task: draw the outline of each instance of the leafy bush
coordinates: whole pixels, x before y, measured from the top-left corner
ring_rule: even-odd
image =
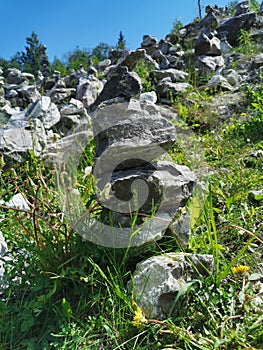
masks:
[[[254,53],[254,46],[252,42],[251,37],[248,31],[241,29],[239,34],[238,39],[239,44],[238,51],[244,54],[248,54],[249,55]]]
[[[155,90],[154,83],[150,78],[149,75],[152,69],[153,69],[153,65],[145,60],[146,59],[140,59],[136,65],[135,70],[141,79],[142,85],[142,92],[149,92]]]

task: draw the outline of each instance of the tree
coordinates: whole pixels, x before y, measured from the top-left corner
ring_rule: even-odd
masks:
[[[22,57],[21,57],[24,67],[23,65],[23,70],[30,72],[36,76],[37,76],[39,69],[41,72],[41,63],[43,52],[44,50],[45,52],[45,47],[39,40],[37,34],[33,31],[31,35],[32,36],[27,37],[26,40],[27,46],[25,46],[26,52],[22,52]]]
[[[121,32],[123,31],[120,31],[118,40],[117,49],[118,49],[124,50],[126,48],[126,44],[123,33]]]
[[[10,58],[10,66],[16,68],[21,69],[19,70],[23,70],[24,63],[23,62],[23,57],[22,52],[17,52],[15,55]]]
[[[90,54],[90,52],[88,49],[84,48],[85,49],[80,49],[78,45],[73,51],[69,51],[68,53],[64,55],[63,60],[65,63],[68,69],[68,70],[73,69],[77,70],[82,64],[83,68],[87,66],[87,62]]]
[[[92,51],[92,56],[94,56],[97,61],[101,61],[107,58],[109,53],[113,48],[113,47],[103,42],[100,42]]]
[[[54,73],[54,71],[59,71],[61,74],[61,76],[66,76],[67,74],[67,68],[65,64],[58,58],[55,55],[53,62],[51,66],[51,72]]]

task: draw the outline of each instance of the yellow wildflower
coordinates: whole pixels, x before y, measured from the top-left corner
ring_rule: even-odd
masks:
[[[144,315],[140,307],[137,306],[137,307],[135,311],[135,315],[134,315],[132,323],[133,325],[134,326],[138,328],[142,327],[142,325],[147,323],[147,320]]]
[[[246,117],[247,115],[247,113],[243,112],[239,115],[242,117]]]
[[[140,328],[142,325],[147,323],[147,320],[144,315],[141,309],[136,303],[134,299],[134,294],[132,291],[132,306],[134,309],[135,315],[134,315],[132,323],[134,327]]]
[[[232,268],[232,270],[233,274],[237,275],[241,275],[245,273],[249,270],[249,266],[245,265],[239,265],[237,266]]]

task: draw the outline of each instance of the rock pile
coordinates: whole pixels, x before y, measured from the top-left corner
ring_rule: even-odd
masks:
[[[262,18],[254,12],[249,12],[247,1],[242,1],[236,5],[234,16],[229,13],[227,8],[223,9],[216,6],[206,6],[206,15],[200,22],[196,21],[181,28],[176,32],[169,33],[165,38],[159,41],[152,35],[144,35],[140,48],[135,51],[121,50],[113,50],[110,54],[108,59],[98,64],[97,68],[93,66],[90,58],[88,62],[87,71],[82,66],[76,71],[72,70],[68,76],[62,78],[57,70],[50,78],[46,58],[45,47],[43,47],[41,80],[36,83],[34,75],[19,70],[15,68],[9,69],[6,80],[0,75],[0,127],[7,129],[13,129],[13,120],[23,120],[24,131],[17,132],[25,139],[24,144],[16,140],[9,143],[14,131],[1,131],[0,144],[0,149],[15,159],[22,159],[17,155],[33,148],[33,143],[29,141],[30,129],[37,134],[35,150],[37,154],[45,151],[53,141],[53,134],[60,138],[68,135],[74,127],[89,119],[88,113],[95,111],[99,104],[114,97],[120,97],[128,100],[133,96],[139,96],[141,91],[140,81],[134,70],[139,60],[144,60],[152,67],[149,78],[156,90],[159,102],[169,104],[176,99],[177,95],[188,90],[191,86],[188,66],[196,70],[196,85],[202,73],[209,72],[210,80],[202,88],[214,89],[218,86],[227,91],[238,91],[242,83],[258,80],[258,70],[262,70],[263,64],[262,54],[259,54],[249,60],[242,61],[242,56],[231,52],[232,45],[238,45],[238,39],[241,29],[251,32],[251,40],[256,38],[262,41]],[[34,124],[30,122],[32,115],[22,116],[32,108],[34,103],[42,106],[44,99],[46,109],[48,100],[46,97],[50,98],[50,102],[55,104],[58,111],[51,111],[54,105],[50,105],[50,109],[45,110],[46,115],[45,119],[49,118],[52,122],[44,125],[41,118],[34,117]],[[97,78],[97,70],[107,78],[106,82]],[[238,68],[233,70],[233,61]]]
[[[174,126],[167,119],[163,118],[153,104],[143,103],[132,99],[128,102],[116,103],[109,101],[105,104],[100,105],[93,117],[93,127],[96,145],[96,154],[93,173],[98,180],[97,186],[102,194],[106,185],[110,182],[111,188],[108,200],[102,202],[115,216],[115,222],[117,226],[124,225],[129,228],[131,224],[130,214],[134,213],[145,218],[155,212],[154,219],[161,220],[165,217],[163,224],[155,233],[153,227],[147,238],[139,239],[140,231],[136,237],[132,237],[129,243],[131,245],[140,245],[144,242],[162,237],[178,210],[184,206],[191,195],[196,179],[194,174],[185,166],[180,166],[168,161],[153,161],[165,153],[175,140],[176,135]]]
[[[130,213],[136,213],[140,219],[138,226],[156,210],[151,224],[142,229],[141,234],[127,237],[133,240],[132,245],[138,245],[151,240],[161,239],[168,228],[175,233],[182,244],[187,244],[189,236],[189,217],[186,213],[178,219],[178,214],[191,196],[197,178],[186,166],[179,166],[168,160],[155,160],[167,151],[176,138],[175,128],[167,118],[172,116],[163,109],[162,116],[156,102],[171,105],[179,95],[191,89],[193,83],[201,90],[218,88],[235,93],[234,102],[238,101],[240,87],[247,82],[258,82],[263,71],[263,57],[261,53],[248,58],[240,53],[232,52],[232,48],[238,44],[241,29],[248,31],[251,39],[262,45],[263,37],[262,3],[258,14],[249,11],[248,0],[236,4],[234,15],[226,9],[207,5],[205,17],[168,34],[165,38],[159,41],[152,35],[144,35],[140,48],[134,51],[122,50],[113,50],[108,57],[94,68],[90,58],[86,70],[82,66],[76,71],[72,70],[65,78],[57,71],[51,76],[47,66],[46,47],[42,53],[42,71],[37,80],[33,75],[14,68],[8,70],[5,80],[0,68],[0,152],[5,156],[5,163],[24,160],[29,150],[52,163],[61,163],[77,146],[78,139],[82,147],[93,134],[96,145],[96,154],[93,173],[98,182],[98,201],[113,215],[115,224],[128,229],[131,224]],[[204,266],[205,270],[196,268],[202,275],[214,268],[212,258],[205,256],[172,256],[154,258],[139,264],[133,280],[135,298],[148,317],[165,318],[170,314],[173,299],[181,286],[196,276],[191,265]],[[146,62],[150,70],[149,79],[155,91],[142,92],[142,82],[135,70],[140,61]],[[224,97],[223,115],[232,114]],[[7,249],[0,234],[0,255]],[[110,183],[110,188],[105,197],[105,189]],[[105,80],[98,79],[98,70]],[[0,266],[0,278],[4,268]],[[157,280],[152,278],[157,273]]]

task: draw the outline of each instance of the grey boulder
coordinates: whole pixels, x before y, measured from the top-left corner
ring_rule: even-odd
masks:
[[[232,45],[238,44],[237,43],[237,39],[241,29],[245,30],[249,30],[255,22],[256,20],[256,13],[252,12],[248,12],[250,13],[244,13],[237,16],[232,17],[222,22],[217,29],[217,31],[219,35],[226,35],[227,39],[228,42]]]
[[[89,106],[89,111],[94,111],[98,107],[100,103],[104,102],[104,101],[113,99],[117,97],[122,97],[127,100],[136,95],[140,94],[141,90],[141,81],[137,73],[133,72],[129,72],[126,66],[120,65],[109,74],[107,82],[105,84],[103,89],[93,104]]]
[[[173,253],[169,253],[165,255],[155,256],[148,259],[137,264],[135,272],[132,279],[128,284],[128,288],[132,289],[136,303],[140,307],[147,318],[162,320],[172,316],[176,317],[178,314],[178,304],[175,300],[179,292],[187,289],[187,284],[200,276],[207,276],[213,272],[214,266],[213,256],[204,254]],[[183,292],[181,298],[185,298]]]
[[[115,170],[120,169],[126,169],[136,167],[151,161],[165,152],[172,144],[175,140],[176,134],[175,127],[167,119],[163,118],[153,104],[150,105],[151,109],[147,110],[149,103],[140,104],[139,101],[131,100],[130,102],[107,104],[101,105],[92,118],[93,128],[96,146],[96,159],[101,158],[97,170],[104,172],[107,168],[113,170],[115,165]]]
[[[25,112],[26,118],[28,120],[34,119],[38,119],[42,121],[43,124],[46,129],[49,129],[60,121],[60,114],[58,109],[56,105],[52,102],[50,97],[48,96],[43,96],[31,105],[29,105]]]

